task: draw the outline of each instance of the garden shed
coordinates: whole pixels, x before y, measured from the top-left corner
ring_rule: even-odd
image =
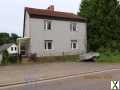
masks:
[[[5,49],[8,53],[9,54],[17,54],[18,53],[18,49],[16,44],[12,43],[8,43],[10,44],[5,44],[1,46],[0,47],[0,64],[3,59],[3,51],[5,51]]]

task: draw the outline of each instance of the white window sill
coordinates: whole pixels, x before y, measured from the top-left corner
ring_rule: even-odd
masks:
[[[45,49],[45,51],[54,51],[54,49]]]
[[[71,32],[79,32],[79,30],[73,31],[72,29]]]
[[[72,48],[72,50],[79,50],[79,48]]]

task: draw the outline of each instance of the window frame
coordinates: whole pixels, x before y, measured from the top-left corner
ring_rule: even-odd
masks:
[[[70,31],[74,31],[73,32],[77,31],[77,23],[75,22],[71,22],[70,25]]]
[[[52,21],[50,20],[44,20],[44,30],[52,30]],[[50,27],[50,28],[49,29],[49,27]]]
[[[44,49],[47,50],[53,50],[53,40],[44,40]],[[47,44],[51,43],[51,49],[49,49],[49,45]]]
[[[71,49],[74,50],[78,49],[78,41],[76,40],[71,40]],[[76,48],[74,48],[74,44],[76,44]]]

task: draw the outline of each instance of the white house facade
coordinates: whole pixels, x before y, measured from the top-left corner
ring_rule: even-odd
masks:
[[[29,38],[29,40],[26,45],[26,53],[28,54],[32,53],[36,53],[38,57],[45,56],[53,56],[67,54],[75,54],[86,53],[87,49],[87,26],[86,19],[82,17],[80,17],[74,14],[70,13],[55,11],[54,10],[54,6],[51,6],[47,8],[49,9],[39,9],[29,8],[25,8],[24,26],[23,34],[24,38]]]
[[[4,50],[7,50],[8,54],[17,54],[18,52],[18,46],[17,45],[13,43],[8,43],[10,44],[5,44],[1,46],[0,45],[0,50],[1,54]]]
[[[18,54],[18,46],[17,45],[13,43],[8,43],[10,44],[5,44],[1,46],[0,47],[0,64],[3,58],[3,51],[7,50],[5,51],[7,51],[9,55]]]
[[[18,48],[16,44],[11,44],[11,46],[7,48],[8,53],[11,54],[17,54],[18,52]]]

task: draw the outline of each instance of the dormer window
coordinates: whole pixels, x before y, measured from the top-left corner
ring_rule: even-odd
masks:
[[[17,50],[16,46],[15,48],[15,52]]]
[[[73,31],[77,31],[77,24],[75,23],[71,23],[70,26],[70,30]]]
[[[51,30],[51,25],[53,23],[49,20],[45,20],[44,23],[44,29],[47,30]]]
[[[13,47],[11,47],[11,51],[13,51]]]

